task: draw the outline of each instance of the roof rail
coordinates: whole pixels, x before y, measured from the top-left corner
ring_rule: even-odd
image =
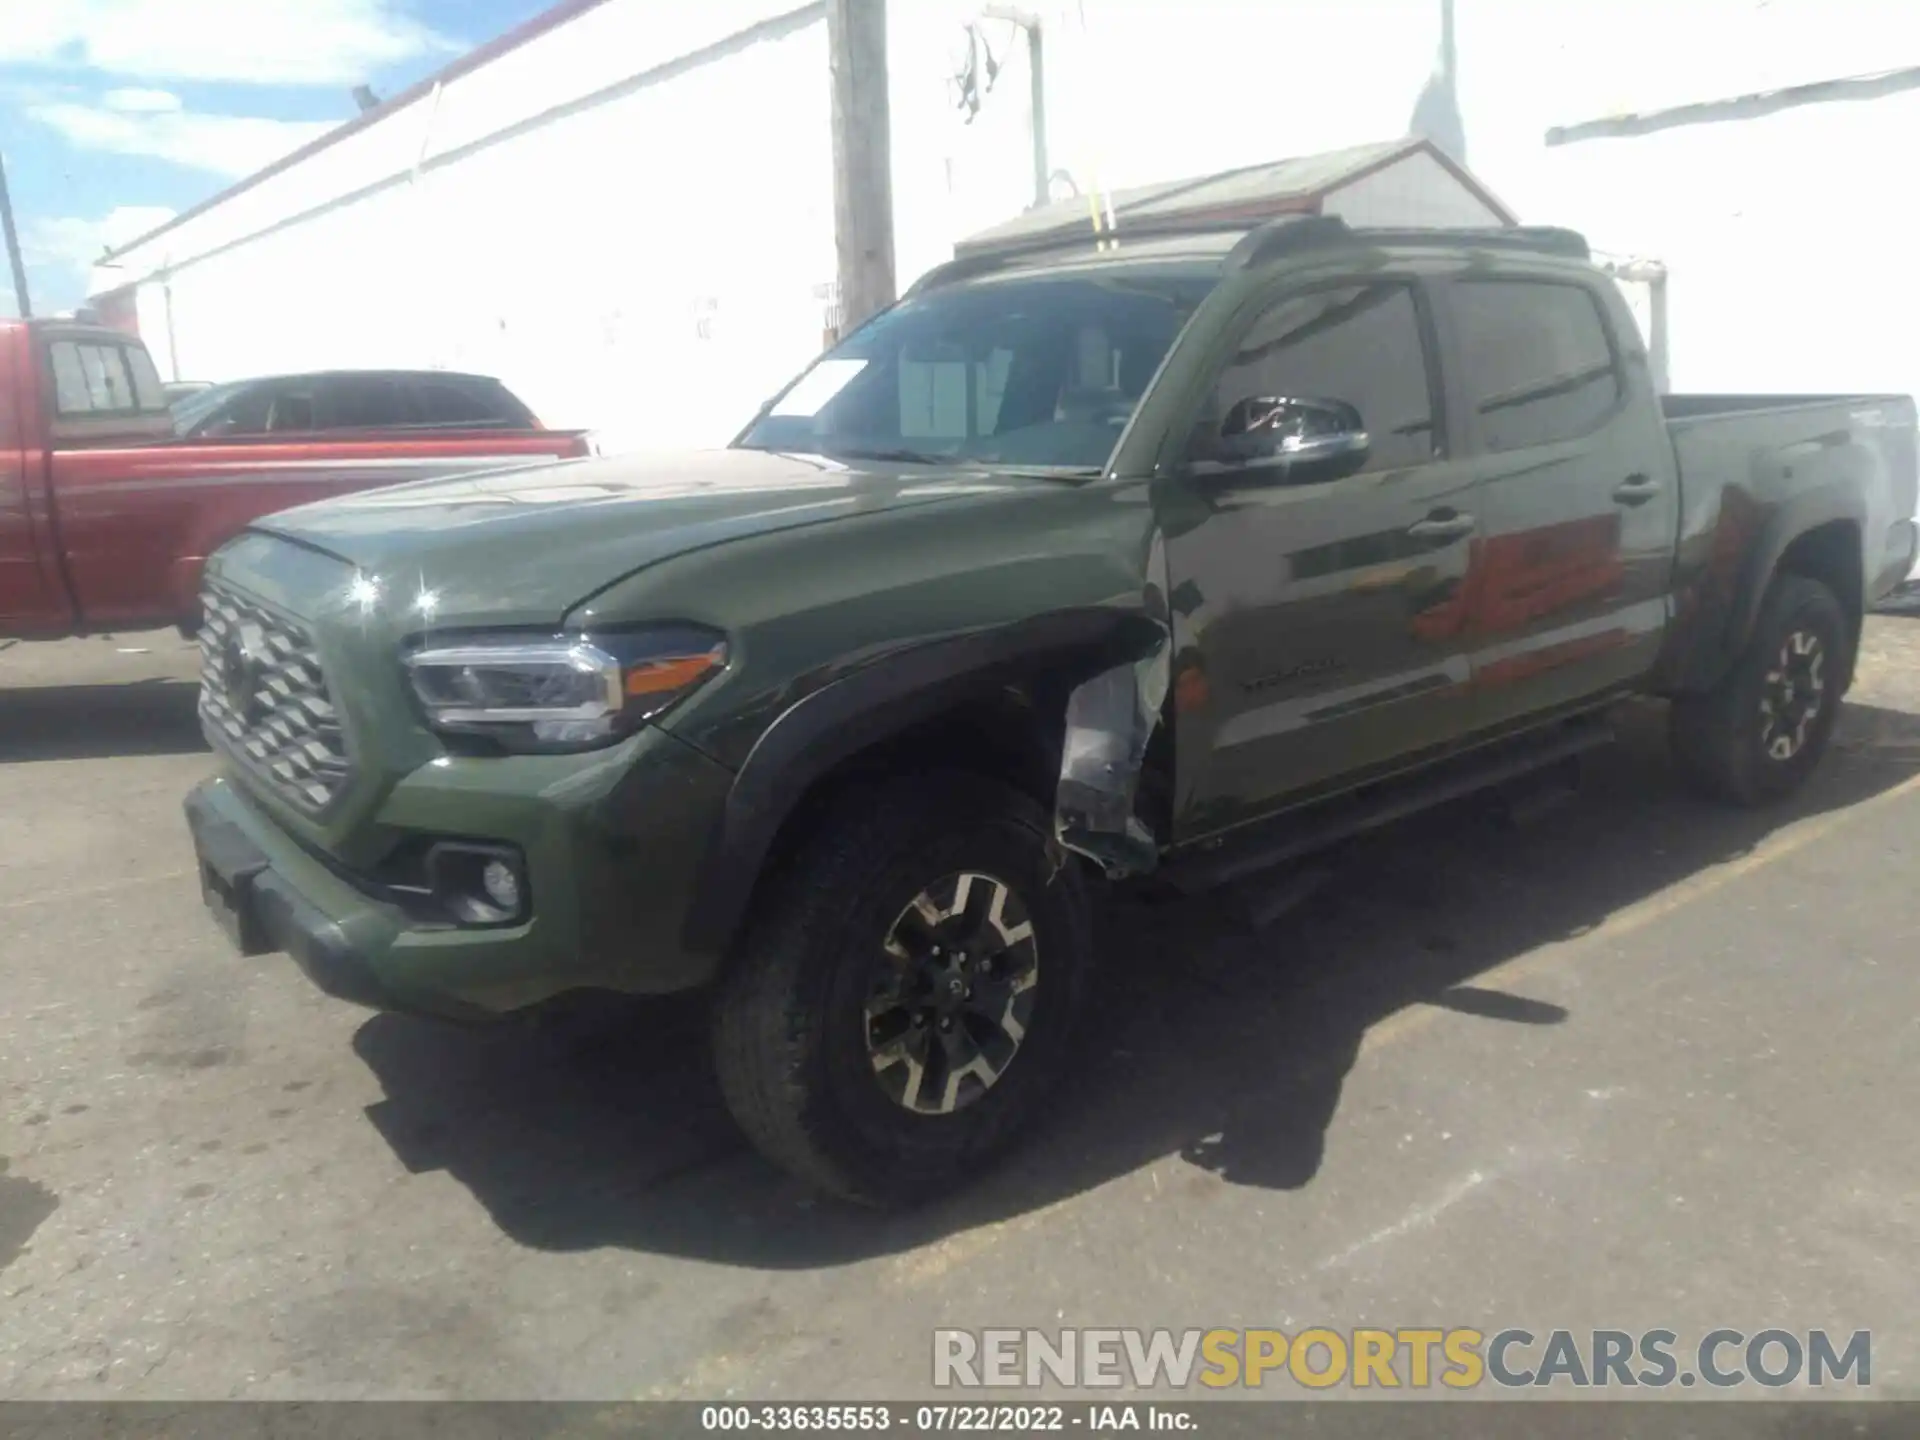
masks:
[[[1228,257],[1229,268],[1245,268],[1279,256],[1325,246],[1350,244],[1376,246],[1436,244],[1464,248],[1496,248],[1529,251],[1585,260],[1592,258],[1589,244],[1580,233],[1560,227],[1439,228],[1354,228],[1338,216],[1319,215],[1308,217],[1285,217],[1253,229]]]
[[[1590,245],[1580,233],[1560,227],[1490,227],[1486,228],[1420,227],[1355,228],[1338,216],[1294,212],[1251,223],[1243,217],[1196,221],[1146,221],[1103,234],[1091,230],[1055,231],[993,247],[974,248],[923,274],[907,291],[908,295],[1000,268],[1006,264],[1053,252],[1084,249],[1103,240],[1130,241],[1245,232],[1227,256],[1227,269],[1243,269],[1283,255],[1337,245],[1393,246],[1440,245],[1474,249],[1495,248],[1591,259]]]
[[[1009,263],[1051,253],[1085,249],[1107,241],[1120,245],[1130,242],[1246,232],[1253,223],[1244,218],[1181,221],[1147,220],[1122,225],[1112,231],[1096,231],[1091,228],[1063,229],[993,245],[972,245],[963,241],[957,257],[924,273],[905,293],[911,294],[942,284],[991,271]],[[1307,216],[1283,216],[1269,223],[1281,224]]]

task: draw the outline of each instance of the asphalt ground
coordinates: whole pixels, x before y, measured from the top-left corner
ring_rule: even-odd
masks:
[[[1429,815],[1358,847],[1307,906],[1255,931],[1222,902],[1123,910],[1103,930],[1107,983],[1086,1063],[1031,1144],[973,1188],[921,1213],[882,1218],[815,1200],[746,1151],[722,1112],[693,1006],[600,1003],[475,1032],[362,1011],[317,994],[283,957],[237,960],[202,912],[178,801],[212,765],[192,722],[191,649],[170,635],[11,648],[0,654],[0,1398],[902,1398],[931,1394],[934,1327],[1447,1327],[1553,1329],[1871,1331],[1873,1394],[1920,1396],[1920,974],[1913,866],[1920,825],[1920,617],[1871,620],[1866,657],[1832,756],[1794,803],[1755,815],[1689,798],[1669,774],[1655,708],[1632,714],[1572,801],[1518,826],[1481,804]]]

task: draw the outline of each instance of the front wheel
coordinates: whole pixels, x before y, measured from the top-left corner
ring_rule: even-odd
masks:
[[[1783,574],[1770,587],[1750,641],[1728,675],[1709,693],[1675,699],[1670,716],[1670,733],[1676,757],[1690,781],[1716,797],[1749,806],[1784,797],[1800,786],[1824,754],[1838,715],[1851,632],[1845,611],[1828,587],[1807,577]]]
[[[824,1190],[861,1203],[887,1205],[921,1201],[963,1184],[1035,1118],[1064,1068],[1091,978],[1088,896],[1076,862],[1058,863],[1043,807],[1009,787],[973,776],[943,775],[892,782],[849,795],[825,817],[755,914],[717,1000],[714,1049],[723,1093],[736,1121],[766,1156]]]

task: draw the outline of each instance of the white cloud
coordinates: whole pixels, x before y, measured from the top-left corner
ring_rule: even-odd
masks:
[[[7,19],[0,29],[0,63],[97,70],[123,76],[208,81],[247,81],[268,84],[352,85],[389,66],[424,56],[454,54],[462,47],[402,14],[395,0],[131,0],[6,0]]]
[[[60,272],[59,278],[71,284],[83,282],[106,248],[123,244],[169,221],[176,213],[169,208],[149,206],[119,206],[100,217],[45,217],[29,220],[21,236],[23,256],[30,266]]]
[[[184,107],[178,95],[162,90],[134,88],[108,90],[102,97],[102,103],[106,108],[127,113],[151,114],[177,112]]]
[[[70,102],[56,102],[29,106],[28,117],[53,129],[75,146],[137,156],[150,156],[235,179],[249,175],[334,128],[337,122],[293,122],[256,117],[200,113],[181,109],[130,109]]]

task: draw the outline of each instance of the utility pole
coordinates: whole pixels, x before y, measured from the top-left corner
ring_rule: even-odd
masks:
[[[11,270],[18,313],[21,319],[32,318],[26,274],[5,177],[4,158],[0,156],[0,230],[3,234]]]
[[[1031,130],[1034,197],[1033,204],[1037,209],[1050,202],[1052,173],[1049,157],[1047,133],[1045,64],[1043,25],[1039,15],[1021,9],[999,5],[988,5],[982,13],[984,18],[1010,23],[1022,30],[1027,38],[1029,62]]]
[[[1467,158],[1465,126],[1459,99],[1458,55],[1455,34],[1454,0],[1440,0],[1440,35],[1435,67],[1417,100],[1409,126],[1410,133],[1430,140],[1456,162],[1464,164]]]
[[[840,334],[844,334],[896,299],[896,291],[885,0],[827,0],[832,98],[831,113]]]

